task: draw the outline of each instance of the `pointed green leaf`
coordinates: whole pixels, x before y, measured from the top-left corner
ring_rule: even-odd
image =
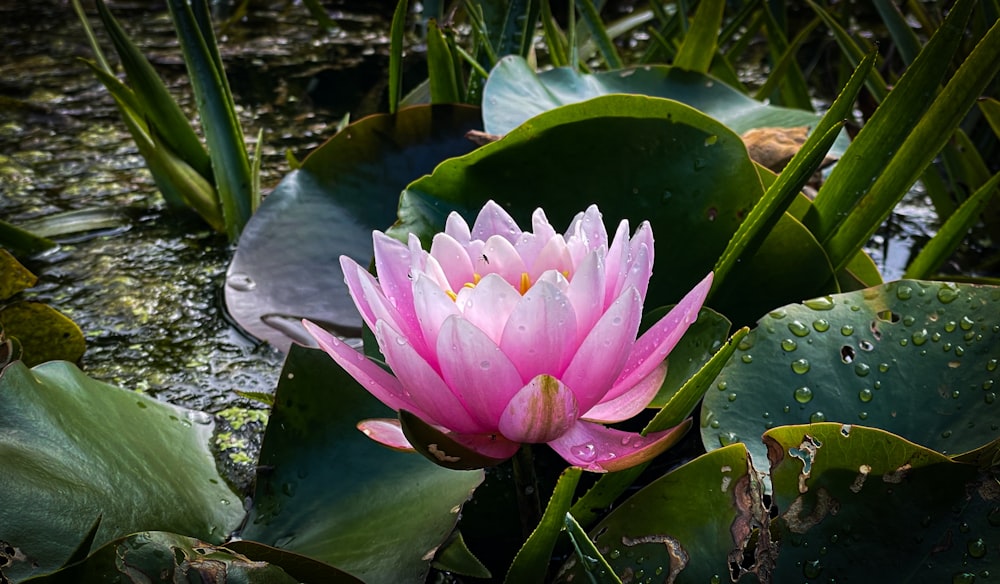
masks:
[[[686,70],[701,73],[707,73],[717,50],[717,44],[718,34],[721,28],[724,9],[726,4],[724,0],[704,0],[698,3],[696,11],[690,27],[684,37],[683,42],[673,63],[676,67]]]
[[[565,525],[565,519],[582,472],[579,467],[570,467],[563,471],[550,498],[540,522],[519,551],[509,569],[504,583],[515,584],[537,582],[545,582],[552,553],[559,535]]]

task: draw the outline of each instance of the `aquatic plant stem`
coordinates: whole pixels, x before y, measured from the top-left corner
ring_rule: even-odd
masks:
[[[535,529],[541,518],[541,506],[539,496],[538,483],[531,444],[523,444],[512,459],[514,480],[523,536],[527,539]]]

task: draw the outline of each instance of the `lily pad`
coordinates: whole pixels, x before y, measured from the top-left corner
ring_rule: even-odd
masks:
[[[708,75],[663,65],[646,65],[589,74],[580,72],[566,66],[536,73],[522,57],[509,56],[500,60],[490,73],[483,94],[483,121],[487,133],[504,135],[532,117],[560,106],[610,94],[634,94],[671,99],[687,104],[718,120],[738,134],[759,128],[814,127],[822,116],[806,111],[763,104]],[[835,142],[830,154],[838,159],[850,143],[845,134]]]
[[[6,337],[15,339],[20,343],[22,350],[22,360],[30,367],[49,361],[60,360],[75,362],[81,358],[86,348],[85,340],[82,332],[76,323],[55,309],[43,303],[23,301],[0,307],[0,329]]]
[[[465,138],[466,131],[480,128],[480,109],[466,106],[435,105],[407,108],[394,115],[384,114],[367,117],[345,128],[311,154],[274,189],[245,227],[227,274],[225,297],[230,314],[246,331],[286,352],[293,341],[308,345],[314,343],[299,322],[305,317],[343,335],[360,337],[361,319],[348,294],[338,259],[343,253],[366,265],[372,257],[371,230],[387,228],[395,220],[399,194],[406,184],[432,170],[442,160],[472,151],[477,145]]]
[[[996,399],[1000,342],[1000,287],[905,280],[859,291],[817,298],[771,311],[742,342],[705,397],[702,412],[702,439],[707,450],[738,441],[744,441],[761,469],[766,466],[766,452],[758,438],[771,426],[826,421],[879,427],[944,454],[959,454],[979,447],[1000,436],[1000,405]]]
[[[242,537],[329,563],[369,583],[423,582],[436,551],[455,527],[461,506],[484,477],[482,471],[454,471],[441,468],[417,454],[394,451],[371,441],[355,427],[358,421],[371,417],[390,417],[394,413],[369,394],[323,352],[293,345],[286,359],[262,448],[254,502]]]
[[[634,230],[642,220],[650,221],[656,243],[656,258],[647,301],[649,308],[675,302],[711,270],[745,215],[763,194],[760,178],[739,137],[717,121],[679,102],[633,95],[609,95],[556,108],[529,120],[497,141],[467,155],[444,162],[432,174],[409,185],[400,200],[399,223],[390,231],[399,238],[412,231],[426,240],[443,228],[447,212],[457,210],[470,219],[489,198],[503,205],[522,226],[530,225],[530,214],[540,204],[555,225],[564,225],[590,204],[598,204],[611,231],[622,217],[629,219]],[[728,309],[720,310],[735,322],[753,321],[777,303],[815,296],[833,277],[822,248],[802,225],[786,213],[751,262],[754,267],[728,279],[718,296]]]
[[[102,519],[94,541],[95,547],[138,530],[158,529],[183,534],[217,544],[222,542],[245,516],[241,500],[218,474],[209,444],[214,426],[209,416],[170,405],[90,379],[69,362],[50,362],[30,370],[21,362],[13,362],[0,373],[0,456],[4,470],[0,475],[0,539],[17,550],[12,564],[3,570],[8,577],[16,580],[54,570],[62,565],[86,537],[97,517]]]

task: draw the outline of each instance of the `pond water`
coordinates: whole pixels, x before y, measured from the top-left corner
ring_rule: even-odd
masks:
[[[0,33],[6,44],[0,56],[0,218],[21,225],[78,209],[95,212],[102,217],[101,229],[59,238],[60,248],[28,264],[41,280],[26,296],[50,303],[76,321],[87,337],[87,349],[80,366],[92,377],[183,406],[221,415],[224,429],[249,429],[218,442],[234,461],[250,465],[267,408],[235,392],[273,392],[282,354],[244,335],[226,319],[220,292],[231,248],[225,238],[208,230],[196,217],[168,213],[108,93],[78,58],[93,58],[82,28],[69,4],[60,0],[42,0],[31,3],[0,1]],[[323,32],[300,3],[253,3],[247,15],[220,35],[221,50],[248,139],[264,128],[262,187],[266,194],[288,171],[286,150],[300,158],[331,135],[345,112],[354,118],[386,108],[382,102],[386,83],[388,13],[394,3],[370,4],[366,13],[332,12],[340,29]],[[138,1],[108,3],[114,13],[161,73],[189,112],[192,108],[179,51],[165,7]],[[933,235],[932,216],[918,191],[894,215],[895,230],[883,231],[876,240],[894,242],[886,250],[877,245],[870,249],[888,279],[898,277],[907,262],[910,238]],[[103,39],[96,17],[90,21]]]

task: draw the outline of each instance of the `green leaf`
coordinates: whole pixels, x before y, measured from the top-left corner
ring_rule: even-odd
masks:
[[[658,581],[685,583],[729,581],[730,563],[742,564],[744,549],[750,547],[756,530],[766,521],[766,512],[760,502],[762,486],[756,474],[752,472],[746,450],[742,445],[734,445],[700,457],[657,479],[618,506],[591,530],[591,539],[616,573],[626,581],[641,582],[650,576]],[[557,582],[578,582],[585,578],[585,566],[578,557],[567,561]]]
[[[483,120],[487,133],[502,135],[509,132],[529,118],[563,105],[579,102],[603,95],[620,93],[646,95],[676,100],[697,109],[721,122],[739,135],[756,128],[816,126],[822,116],[805,111],[765,105],[710,76],[660,65],[653,65],[589,74],[580,73],[569,68],[558,68],[536,74],[522,58],[506,57],[492,70],[483,94]],[[848,143],[846,136],[838,140],[831,152],[838,156],[846,150]]]
[[[592,0],[574,0],[574,4],[579,11],[582,19],[586,24],[593,40],[596,44],[601,55],[609,67],[613,69],[621,69],[624,64],[600,17],[599,11]]]
[[[677,68],[699,73],[707,73],[717,50],[718,34],[721,28],[724,9],[726,4],[724,0],[704,0],[699,2],[691,25],[684,37],[683,42],[673,63]]]
[[[589,581],[595,584],[621,584],[622,582],[586,533],[570,513],[565,513],[565,520],[566,528],[573,545],[578,560]]]
[[[226,542],[225,548],[259,562],[264,562],[279,567],[290,576],[294,577],[296,582],[340,584],[361,584],[360,580],[341,570],[310,557],[244,539]]]
[[[822,297],[772,310],[742,342],[705,397],[702,410],[702,439],[707,450],[738,441],[745,441],[758,466],[763,469],[766,454],[757,437],[772,426],[827,421],[878,427],[940,452],[961,453],[978,447],[997,436],[997,403],[994,385],[1000,348],[1000,316],[994,308],[1000,300],[1000,287],[904,280],[861,291]]]
[[[707,307],[703,307],[699,313],[697,320],[691,325],[677,344],[668,355],[668,370],[667,375],[658,393],[649,404],[649,408],[661,408],[669,401],[673,400],[684,384],[700,370],[724,344],[729,336],[731,323],[726,317]],[[662,307],[644,315],[643,324],[653,324],[666,315],[671,307]],[[690,413],[689,409],[680,419],[659,429],[665,429],[674,426]]]
[[[329,563],[367,582],[424,582],[434,550],[442,544],[455,526],[461,506],[484,477],[482,471],[451,471],[438,467],[415,454],[398,452],[384,447],[366,437],[355,425],[364,418],[392,416],[392,412],[368,393],[323,352],[292,345],[280,378],[275,403],[261,448],[260,463],[268,471],[258,474],[253,506],[241,537]]]
[[[492,578],[492,574],[469,549],[463,538],[461,531],[456,530],[445,544],[443,544],[432,564],[436,569],[476,578],[487,579]]]
[[[997,189],[1000,184],[1000,174],[999,172],[962,203],[958,210],[949,217],[936,234],[921,250],[908,266],[904,274],[904,278],[926,278],[931,276],[955,251],[978,220],[982,211],[997,193]]]
[[[998,137],[1000,137],[1000,101],[991,97],[986,97],[976,102],[994,133]]]
[[[390,115],[397,113],[402,95],[402,76],[403,42],[407,16],[408,0],[398,0],[393,16],[390,31],[389,69],[388,78],[388,106]]]
[[[438,27],[436,20],[432,19],[428,22],[427,41],[427,54],[428,76],[430,83],[431,103],[458,103],[462,101],[459,92],[458,84],[453,63],[454,57],[451,53],[444,35]]]
[[[33,273],[26,268],[12,255],[7,250],[0,248],[0,301],[6,300],[20,292],[35,285],[37,278]]]
[[[936,90],[946,71],[948,64],[963,33],[963,27],[974,2],[960,0],[949,13],[947,25],[941,28],[887,96],[853,141],[844,159],[851,163],[837,165],[821,188],[815,200],[813,212],[804,221],[822,242],[830,237],[859,201],[872,187],[872,178],[880,176],[892,159],[900,160],[897,151],[924,115],[929,104],[928,97]],[[904,159],[908,167],[917,167],[910,159]]]
[[[248,584],[297,584],[299,580],[277,566],[251,559],[226,547],[213,546],[194,538],[163,532],[141,532],[109,542],[84,561],[65,568],[53,574],[30,580],[42,584],[73,584],[83,582],[244,582]],[[357,580],[323,580],[329,582],[357,582]]]
[[[551,556],[558,537],[565,525],[565,519],[582,472],[579,467],[570,467],[563,471],[558,480],[537,528],[532,533],[518,552],[506,575],[505,583],[514,584],[537,582],[545,582]]]
[[[254,197],[253,187],[254,181],[243,135],[219,55],[208,14],[207,1],[203,0],[189,4],[187,0],[169,0],[168,6],[177,31],[197,103],[201,125],[211,157],[214,181],[226,228],[230,241],[236,241],[252,213]]]
[[[0,219],[0,246],[10,249],[20,254],[32,255],[52,248],[56,246],[54,242],[46,238],[33,233],[31,231],[18,227]]]
[[[23,354],[21,358],[29,368],[47,361],[60,360],[75,362],[81,358],[85,350],[85,341],[82,331],[73,321],[55,309],[45,304],[36,302],[21,301],[0,307],[0,325],[6,337],[17,339],[22,348]]]
[[[942,581],[969,583],[1000,567],[996,550],[1000,542],[995,477],[979,473],[977,466],[962,464],[880,429],[827,423],[775,428],[763,436],[771,457],[773,501],[778,513],[771,523],[771,531],[780,543],[774,573],[775,582],[810,580],[821,581],[868,581],[877,574],[876,580],[909,583]]]
[[[22,362],[13,362],[0,375],[0,460],[4,461],[0,482],[0,539],[22,552],[5,573],[15,580],[55,570],[69,558],[99,515],[103,518],[94,544],[100,545],[130,533],[154,527],[216,543],[222,542],[244,517],[242,502],[218,473],[210,445],[214,425],[209,416],[170,405],[90,379],[74,366],[64,362],[51,362],[29,370]]]
[[[395,219],[399,193],[409,181],[431,171],[443,159],[469,152],[476,146],[464,137],[467,131],[480,128],[479,109],[465,106],[420,106],[401,110],[397,115],[373,115],[350,125],[308,156],[299,170],[291,171],[265,200],[244,231],[229,269],[225,292],[228,311],[245,330],[285,351],[293,340],[310,345],[313,341],[301,327],[300,320],[307,317],[347,336],[360,336],[361,320],[344,284],[337,256],[345,254],[366,265],[372,257],[371,230],[387,228]]]

